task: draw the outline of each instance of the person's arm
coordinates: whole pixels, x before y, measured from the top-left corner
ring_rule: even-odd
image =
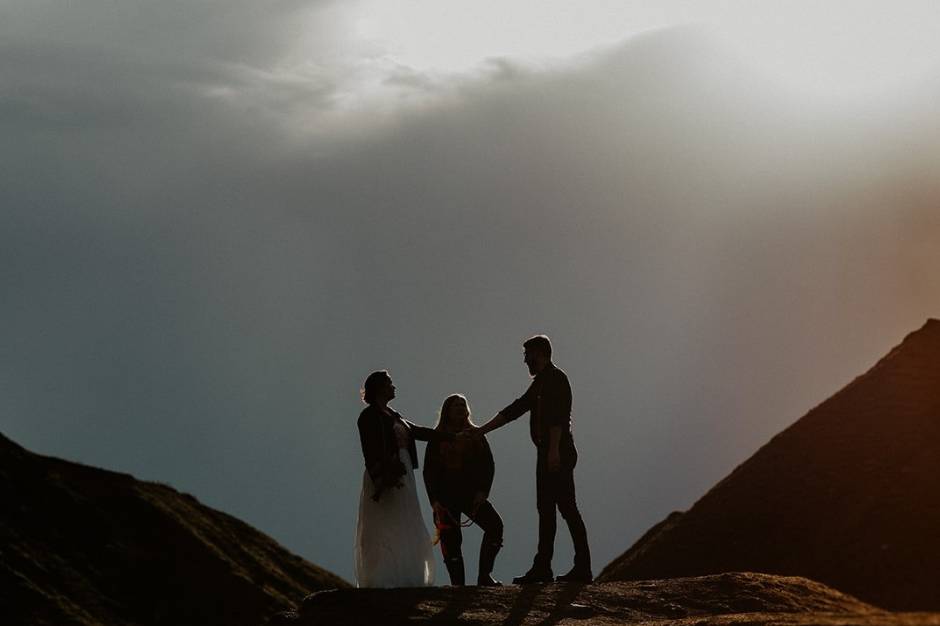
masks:
[[[549,436],[549,445],[547,463],[549,471],[558,471],[561,465],[560,460],[560,442],[563,431],[569,426],[572,401],[571,389],[566,375],[557,369],[554,376],[545,382],[542,395],[541,416],[548,428]]]
[[[482,467],[483,467],[481,484],[487,498],[488,497],[494,479],[495,471],[495,465],[492,453],[487,441],[483,438],[482,443]]]
[[[374,484],[378,485],[382,479],[384,462],[383,458],[381,424],[373,412],[366,410],[361,413],[357,423],[365,466]]]
[[[470,430],[476,436],[480,437],[512,421],[531,409],[532,405],[532,398],[534,394],[534,383],[529,386],[524,394],[500,411],[486,423],[479,427]]]
[[[549,446],[547,462],[548,470],[552,472],[558,471],[561,467],[560,456],[560,444],[562,429],[560,426],[549,426]]]
[[[423,476],[427,493],[433,511],[435,527],[437,526],[446,514],[446,508],[442,505],[440,500],[443,490],[441,476],[441,448],[439,442],[431,442],[426,447],[425,452],[423,472]]]
[[[407,424],[416,440],[428,442],[454,441],[456,438],[456,434],[441,430],[420,426],[407,420],[403,420]]]
[[[510,420],[506,418],[504,414],[500,412],[484,424],[471,430],[474,434],[481,437],[490,432],[507,424]]]
[[[432,441],[425,449],[424,464],[422,472],[427,494],[432,507],[436,505],[439,499],[440,487],[440,446]]]
[[[474,480],[473,481],[475,491],[473,501],[471,514],[475,515],[477,510],[488,498],[492,484],[495,471],[495,466],[492,454],[486,439],[480,439],[476,445],[477,447],[473,456],[473,463],[472,468]]]

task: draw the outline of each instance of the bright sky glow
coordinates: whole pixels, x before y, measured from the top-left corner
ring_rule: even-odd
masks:
[[[553,0],[523,0],[512,2],[492,0],[411,0],[391,3],[383,0],[367,0],[357,7],[352,20],[356,40],[384,50],[384,59],[422,71],[446,73],[470,71],[488,57],[504,56],[524,60],[558,59],[621,41],[646,30],[697,23],[744,54],[757,68],[794,88],[830,92],[874,92],[903,87],[940,71],[940,4],[927,1],[778,2],[760,1],[703,1],[663,0],[656,2],[601,0],[575,3]]]

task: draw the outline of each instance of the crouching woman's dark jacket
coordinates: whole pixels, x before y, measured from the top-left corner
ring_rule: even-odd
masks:
[[[482,492],[488,497],[493,481],[495,468],[492,453],[485,438],[477,439],[468,438],[452,441],[444,441],[432,442],[427,445],[425,453],[423,475],[429,499],[432,503],[438,501],[449,509],[470,513],[476,493]]]
[[[377,500],[383,491],[400,483],[401,478],[406,472],[418,468],[416,440],[428,441],[455,440],[453,434],[417,425],[405,419],[393,409],[389,416],[376,407],[369,405],[361,413],[357,421],[365,466],[376,488],[373,498]],[[399,458],[397,441],[393,429],[396,421],[402,425],[408,434],[408,451],[412,467],[407,469]]]

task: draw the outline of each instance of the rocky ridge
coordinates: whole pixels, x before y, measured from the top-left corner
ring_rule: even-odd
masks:
[[[771,440],[700,499],[686,513],[675,513],[653,528],[604,570],[600,579],[607,581],[693,576],[730,571],[754,571],[811,578],[885,608],[900,610],[940,610],[940,490],[936,484],[940,473],[940,321],[931,319],[866,372]]]

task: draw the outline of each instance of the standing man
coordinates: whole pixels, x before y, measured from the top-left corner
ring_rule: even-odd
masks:
[[[576,503],[574,477],[577,454],[572,435],[571,420],[572,395],[567,375],[552,362],[552,349],[549,337],[537,334],[524,342],[524,361],[534,379],[525,393],[475,431],[481,436],[516,419],[526,412],[530,412],[530,436],[537,449],[536,481],[539,522],[539,536],[537,553],[530,571],[512,581],[517,585],[555,581],[551,565],[556,531],[556,506],[567,524],[575,549],[574,566],[568,573],[557,577],[557,582],[591,582],[593,578],[586,529]]]

